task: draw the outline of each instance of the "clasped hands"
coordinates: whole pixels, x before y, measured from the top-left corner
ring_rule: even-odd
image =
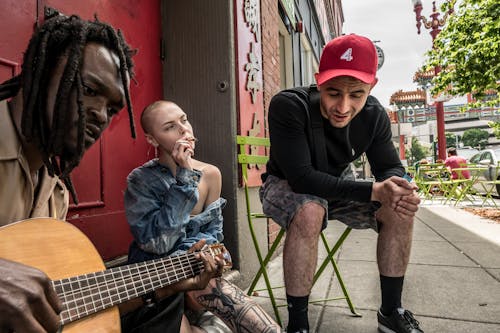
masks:
[[[394,210],[398,214],[405,216],[414,216],[418,209],[418,205],[420,204],[420,199],[416,192],[418,188],[415,183],[411,183],[401,177],[393,176],[381,182],[376,182],[373,184],[371,200],[374,201],[378,201],[383,205],[387,206]]]

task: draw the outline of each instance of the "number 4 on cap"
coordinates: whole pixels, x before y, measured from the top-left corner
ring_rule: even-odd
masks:
[[[352,61],[353,60],[352,53],[352,48],[348,48],[341,56],[340,59],[348,61]]]

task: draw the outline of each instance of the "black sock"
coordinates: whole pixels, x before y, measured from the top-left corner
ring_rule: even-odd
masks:
[[[307,330],[309,329],[308,316],[308,303],[309,295],[300,297],[291,296],[287,294],[287,304],[289,315],[289,320],[287,328],[287,332],[293,332],[306,329]]]
[[[389,277],[381,275],[380,276],[382,302],[380,310],[384,315],[389,315],[397,308],[401,307],[401,297],[403,286],[404,276],[400,277]]]

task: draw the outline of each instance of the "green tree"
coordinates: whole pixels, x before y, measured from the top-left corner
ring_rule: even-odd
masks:
[[[434,42],[434,49],[428,52],[428,58],[426,62],[427,68],[441,66],[441,72],[433,80],[434,86],[432,92],[436,94],[447,90],[447,94],[464,96],[470,92],[477,102],[470,106],[498,106],[500,102],[500,97],[498,93],[485,99],[485,92],[491,89],[499,91],[500,85],[500,26],[499,22],[500,12],[500,6],[498,0],[462,0],[456,12],[449,16],[447,24],[439,34]],[[455,4],[455,0],[442,4],[442,11],[446,10],[449,3]]]
[[[416,137],[412,137],[412,144],[410,149],[409,152],[408,150],[410,158],[412,164],[424,158],[430,154],[430,150],[424,147],[423,147]]]
[[[489,134],[487,131],[475,128],[473,129],[469,129],[464,131],[462,138],[462,142],[463,142],[465,146],[470,146],[475,148],[484,149],[488,141]]]
[[[492,129],[493,127],[493,131],[496,138],[500,139],[500,122],[489,122],[488,124]]]
[[[461,138],[460,137],[459,135],[458,140],[457,139],[455,134],[450,132],[445,132],[446,143],[446,147],[453,147],[457,148],[457,142],[459,142]]]

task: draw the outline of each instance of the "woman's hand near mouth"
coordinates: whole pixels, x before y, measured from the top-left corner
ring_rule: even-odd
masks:
[[[193,137],[189,137],[187,138],[179,139],[175,144],[172,153],[172,157],[177,164],[181,167],[192,170],[192,156],[194,156],[194,142],[197,140]]]

